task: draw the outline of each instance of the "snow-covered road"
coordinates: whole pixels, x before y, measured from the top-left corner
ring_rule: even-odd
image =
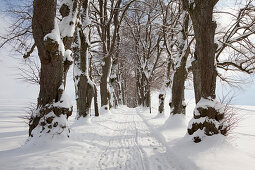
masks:
[[[124,109],[118,109],[118,113],[114,113],[110,116],[107,117],[111,123],[108,128],[114,129],[114,133],[109,139],[107,146],[101,155],[98,164],[100,169],[125,169],[154,170],[169,170],[174,169],[169,158],[168,159],[166,146],[154,135],[135,109],[126,108]]]
[[[254,161],[254,151],[253,147],[254,139],[254,131],[255,107],[244,106],[244,110],[240,109],[240,114],[244,114],[245,116],[234,133],[237,137],[234,139],[229,137],[231,142],[215,138],[211,138],[199,144],[193,143],[189,138],[185,138],[187,123],[190,119],[192,115],[188,115],[186,117],[176,117],[169,120],[167,116],[158,116],[156,106],[153,107],[151,115],[148,109],[140,108],[129,108],[123,105],[117,109],[112,109],[110,114],[104,114],[94,118],[93,114],[90,119],[75,120],[75,111],[70,120],[71,130],[71,135],[69,139],[64,139],[50,138],[45,141],[38,140],[35,144],[31,142],[24,145],[27,138],[27,126],[21,117],[25,113],[23,110],[28,104],[24,102],[15,101],[15,102],[0,100],[0,170],[23,170],[27,169],[36,170],[102,170],[118,170],[122,169],[129,170],[217,170],[225,169],[238,170],[253,170],[255,166]],[[192,113],[193,106],[189,104],[188,113]]]
[[[8,142],[4,143],[6,146],[1,146],[2,150],[0,153],[0,161],[1,169],[31,169],[87,169],[91,170],[102,169],[115,170],[113,169],[138,170],[169,170],[176,169],[170,158],[168,156],[172,153],[167,153],[167,148],[161,140],[151,130],[139,113],[137,109],[128,108],[123,106],[116,110],[112,110],[112,114],[106,114],[99,117],[94,117],[89,120],[81,120],[79,121],[71,120],[71,125],[72,133],[71,138],[67,141],[63,141],[57,140],[53,142],[40,143],[35,145],[33,144],[29,144],[19,147],[13,146],[13,150],[7,146]],[[16,142],[20,144],[25,141],[26,137],[23,132],[21,136],[17,135],[12,137],[12,140],[17,140]],[[16,119],[21,124],[22,120]],[[6,119],[11,119],[7,115]]]

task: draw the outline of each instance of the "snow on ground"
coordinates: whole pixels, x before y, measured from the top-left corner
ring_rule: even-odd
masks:
[[[155,94],[152,99],[153,103],[152,113],[150,115],[149,110],[142,108],[129,108],[122,106],[117,109],[112,109],[110,114],[105,114],[99,117],[90,116],[90,119],[74,121],[75,114],[70,118],[71,130],[71,136],[69,140],[65,141],[58,139],[46,142],[40,142],[37,144],[28,143],[24,145],[27,138],[27,126],[24,121],[20,116],[24,115],[24,108],[28,106],[28,100],[18,100],[12,101],[0,100],[0,170],[17,169],[57,169],[66,170],[74,169],[89,170],[106,169],[111,170],[116,169],[139,170],[195,170],[199,169],[204,170],[244,170],[255,170],[255,147],[253,147],[255,140],[255,106],[238,106],[238,111],[241,121],[238,126],[229,137],[225,139],[219,136],[206,138],[206,140],[198,144],[193,143],[186,134],[186,129],[188,122],[191,118],[194,107],[192,100],[187,101],[187,117],[180,116],[168,118],[169,109],[166,109],[165,116],[157,116],[157,97]]]

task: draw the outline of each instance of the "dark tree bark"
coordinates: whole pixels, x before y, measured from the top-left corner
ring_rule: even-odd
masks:
[[[195,35],[196,43],[195,50],[196,52],[195,59],[198,65],[199,74],[201,78],[201,97],[207,98],[210,97],[213,99],[215,98],[216,79],[215,54],[217,46],[214,42],[215,31],[217,26],[216,22],[212,20],[213,13],[213,9],[216,4],[219,0],[195,0],[195,6],[194,10],[192,4],[188,7],[190,16],[191,16],[193,24]]]
[[[68,137],[69,131],[66,123],[66,119],[72,114],[72,108],[68,108],[62,107],[56,104],[63,102],[62,96],[63,90],[61,86],[63,83],[63,72],[64,68],[63,61],[63,53],[59,48],[61,44],[57,41],[49,37],[45,38],[46,35],[52,32],[56,25],[57,24],[55,20],[56,16],[56,0],[34,0],[33,7],[34,7],[32,24],[33,34],[34,39],[38,50],[38,54],[41,62],[40,83],[40,91],[38,99],[37,107],[37,111],[38,111],[36,115],[32,115],[29,124],[29,136],[39,135],[45,133],[49,133],[54,135],[59,134],[65,131]],[[34,134],[35,127],[37,129]],[[64,121],[59,121],[61,119]]]
[[[109,1],[105,0],[101,0],[99,1],[98,2],[100,7],[99,10],[96,10],[96,15],[99,15],[100,20],[99,21],[100,23],[97,27],[98,32],[100,36],[100,39],[103,45],[102,46],[102,53],[104,54],[104,58],[103,60],[104,64],[102,67],[102,74],[100,82],[101,108],[102,106],[104,110],[108,110],[110,109],[110,105],[111,95],[109,90],[110,86],[110,75],[111,73],[114,50],[116,49],[116,42],[119,31],[121,21],[125,12],[127,9],[129,5],[126,6],[124,10],[120,16],[120,6],[122,2],[121,0],[113,0]],[[112,8],[109,9],[107,5],[111,4]]]
[[[89,53],[88,54],[89,46],[89,39],[88,34],[89,28],[88,23],[84,23],[89,20],[88,17],[88,7],[89,5],[87,0],[82,3],[83,12],[80,16],[80,21],[83,23],[78,23],[78,26],[76,34],[76,38],[75,40],[76,44],[73,49],[74,49],[75,62],[74,63],[74,78],[76,94],[77,110],[77,120],[81,117],[87,117],[90,113],[91,106],[93,97],[94,97],[95,114],[98,116],[97,98],[96,87],[92,81],[89,75],[89,61],[88,57]]]
[[[226,132],[220,124],[220,123],[224,117],[224,113],[220,112],[219,108],[215,107],[216,103],[215,98],[216,78],[215,55],[216,49],[217,47],[214,42],[215,31],[217,26],[216,22],[212,20],[213,14],[213,10],[218,0],[194,0],[194,3],[187,0],[183,0],[184,6],[188,11],[192,19],[196,42],[195,51],[195,69],[194,84],[196,99],[196,101],[201,101],[200,105],[197,106],[194,112],[194,120],[190,122],[190,125],[188,129],[188,134],[192,135],[199,130],[203,130],[205,135],[209,136],[220,133],[224,134]],[[195,134],[193,139],[196,143],[201,141],[203,137],[201,134]]]
[[[111,95],[109,91],[109,79],[111,71],[112,63],[112,58],[110,55],[104,58],[104,63],[105,63],[102,68],[102,72],[103,72],[100,83],[100,87],[101,103],[101,107],[105,107],[103,109],[107,110],[111,109],[109,107],[110,101],[110,97]]]
[[[69,35],[65,33],[66,30],[70,31],[70,29],[74,29],[75,31],[77,24],[77,14],[76,12],[80,13],[80,9],[81,5],[80,0],[72,0],[72,2],[67,3],[63,3],[60,8],[60,10],[59,10],[62,17],[62,21],[65,23],[68,19],[68,25],[64,25],[60,24],[62,28],[60,28],[62,32],[60,32],[60,33],[62,37],[65,48],[65,50],[71,50],[74,39],[74,35]],[[64,88],[66,85],[66,80],[69,69],[73,62],[73,60],[71,60],[67,57],[65,57],[64,64],[64,75],[63,73]],[[76,21],[74,22],[73,23],[73,18]],[[72,27],[74,28],[71,28]]]
[[[185,98],[184,100],[185,81],[187,77],[188,71],[187,73],[186,64],[187,60],[190,51],[188,43],[188,39],[187,32],[188,34],[189,17],[188,13],[185,11],[183,11],[183,20],[181,21],[182,29],[179,34],[180,34],[178,41],[177,48],[178,52],[177,61],[174,72],[172,90],[172,98],[170,104],[171,110],[171,114],[185,114],[185,111],[186,105],[184,102]]]
[[[159,105],[158,110],[160,114],[165,112],[163,111],[165,110],[164,107],[166,94],[166,90],[172,85],[171,80],[171,71],[173,68],[173,62],[171,58],[171,53],[167,54],[169,55],[167,64],[167,68],[165,80],[163,87],[161,90],[161,91],[159,95]],[[169,104],[170,106],[170,103]]]
[[[192,66],[193,80],[194,87],[195,97],[195,102],[198,103],[200,101],[201,97],[201,82],[200,71],[199,67],[198,62],[199,61],[195,60],[192,62]],[[194,57],[197,58],[196,53],[195,51]]]
[[[97,89],[95,84],[94,87],[94,106],[95,112],[95,116],[99,116],[98,102],[97,95]]]
[[[87,117],[89,114],[91,106],[92,100],[95,95],[94,83],[90,80],[88,69],[89,69],[88,58],[88,46],[89,46],[86,39],[87,38],[84,33],[82,29],[78,29],[78,33],[77,38],[79,39],[78,42],[80,42],[79,46],[80,44],[79,50],[75,49],[75,64],[74,79],[76,86],[76,92],[77,112],[77,119],[81,117]]]

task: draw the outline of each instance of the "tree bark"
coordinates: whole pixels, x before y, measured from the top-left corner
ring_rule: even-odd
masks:
[[[75,66],[74,75],[74,79],[76,86],[76,91],[77,111],[77,120],[81,117],[86,117],[89,115],[91,106],[92,100],[95,95],[94,83],[90,80],[89,74],[88,51],[88,47],[87,38],[82,29],[78,29],[78,33],[77,38],[79,39],[78,42],[80,42],[79,46],[80,44],[79,50],[73,50],[77,52],[75,55],[75,61],[74,68]]]
[[[33,35],[38,50],[38,54],[41,62],[40,83],[40,89],[37,106],[37,111],[35,115],[32,115],[29,124],[29,136],[40,135],[48,133],[53,135],[58,134],[65,132],[68,137],[69,135],[69,129],[67,125],[67,119],[72,113],[72,107],[68,108],[58,105],[63,102],[62,95],[64,89],[60,86],[63,84],[63,73],[64,69],[63,60],[63,51],[60,50],[61,42],[54,40],[49,37],[45,38],[46,35],[52,33],[52,29],[56,29],[56,1],[52,0],[34,0],[33,7],[34,6],[32,23]],[[60,121],[58,120],[63,119]]]
[[[188,56],[190,51],[188,43],[188,35],[187,37],[188,32],[189,16],[187,12],[183,11],[181,25],[182,28],[179,34],[181,36],[177,36],[180,38],[177,40],[177,48],[178,52],[177,61],[175,68],[173,79],[172,92],[172,98],[170,104],[171,110],[171,114],[175,115],[176,114],[185,114],[185,110],[186,106],[184,97],[185,83],[187,76],[188,73],[186,68],[186,64]]]
[[[220,108],[216,107],[217,103],[215,99],[216,77],[215,57],[216,47],[217,47],[214,42],[215,31],[217,25],[215,21],[213,21],[213,10],[218,0],[195,0],[193,3],[187,0],[183,0],[184,6],[189,12],[192,19],[196,42],[195,51],[195,62],[193,63],[196,67],[192,70],[195,70],[194,83],[195,93],[196,97],[196,101],[199,101],[195,109],[194,113],[194,117],[189,126],[188,130],[188,134],[193,135],[194,133],[193,141],[197,143],[201,141],[203,137],[202,133],[196,134],[196,132],[200,130],[204,131],[205,135],[209,136],[220,133],[225,134],[224,128],[221,124],[224,117],[224,112],[222,112]]]
[[[109,104],[110,99],[109,84],[109,79],[111,71],[112,64],[112,60],[111,56],[106,56],[104,59],[104,64],[102,68],[103,75],[102,75],[100,83],[100,87],[101,103],[101,107],[105,107],[102,109],[109,110],[110,108]]]
[[[88,34],[89,30],[88,21],[88,4],[89,2],[87,0],[82,2],[83,13],[80,14],[80,21],[83,23],[77,23],[79,24],[77,29],[76,40],[76,46],[74,46],[75,55],[74,70],[74,77],[76,94],[77,108],[77,120],[81,117],[87,117],[90,113],[91,106],[93,97],[94,97],[95,113],[98,116],[97,97],[96,88],[89,75],[89,58],[88,60],[89,52],[88,54],[89,46],[89,39]],[[85,29],[82,28],[85,27]]]
[[[97,95],[97,89],[95,84],[94,86],[94,104],[95,116],[99,116],[98,102]]]

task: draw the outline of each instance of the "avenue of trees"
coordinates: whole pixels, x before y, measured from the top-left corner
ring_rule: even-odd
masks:
[[[220,0],[81,0],[22,0],[18,6],[11,6],[5,11],[14,19],[6,35],[0,35],[0,48],[10,43],[16,51],[23,55],[24,60],[31,60],[23,67],[28,67],[28,70],[20,67],[22,78],[31,83],[36,83],[40,85],[40,89],[36,109],[30,117],[29,124],[29,137],[60,134],[69,137],[68,117],[72,115],[73,108],[65,92],[68,72],[73,68],[73,77],[75,89],[77,108],[77,119],[89,117],[92,105],[97,116],[121,105],[132,107],[141,106],[151,108],[151,92],[156,89],[160,91],[159,100],[158,114],[169,114],[173,116],[177,114],[186,114],[185,93],[185,82],[189,79],[193,81],[196,106],[191,120],[187,129],[187,133],[192,136],[194,142],[200,142],[206,136],[217,134],[227,135],[230,127],[226,120],[225,106],[216,99],[216,83],[218,79],[234,85],[238,81],[224,76],[223,72],[239,72],[247,74],[253,74],[255,67],[255,46],[254,42],[255,24],[255,3],[251,0],[236,2],[234,11],[230,11],[216,8]],[[232,20],[225,26],[217,24],[217,15],[228,15]],[[34,65],[33,60],[37,55],[40,60],[40,66]],[[169,102],[170,113],[165,113],[164,103]],[[170,101],[165,100],[167,93],[172,97]],[[98,97],[98,90],[100,95],[100,101]]]

